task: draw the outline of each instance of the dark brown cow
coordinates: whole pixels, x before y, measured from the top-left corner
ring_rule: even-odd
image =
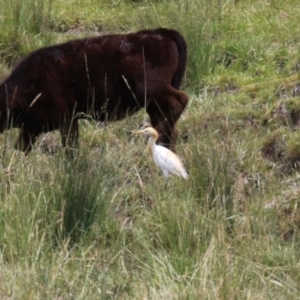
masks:
[[[132,114],[145,106],[152,125],[159,133],[159,142],[173,149],[176,133],[175,124],[186,106],[188,99],[187,95],[179,89],[185,71],[187,55],[186,44],[184,39],[177,31],[159,28],[154,30],[145,30],[135,33],[115,35],[107,35],[70,41],[62,44],[39,49],[31,53],[25,58],[12,70],[11,74],[0,86],[0,132],[7,128],[16,127],[21,128],[16,148],[28,153],[40,133],[60,129],[63,146],[76,146],[78,138],[78,119],[87,114],[100,121],[107,120],[119,120],[128,115]]]

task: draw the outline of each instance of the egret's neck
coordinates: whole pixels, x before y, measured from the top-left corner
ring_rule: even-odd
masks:
[[[148,140],[147,146],[147,150],[149,150],[152,155],[153,146],[154,147],[156,142],[158,138],[158,136],[156,135],[151,135]]]

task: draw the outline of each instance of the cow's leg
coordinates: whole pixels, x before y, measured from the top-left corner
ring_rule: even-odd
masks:
[[[20,133],[15,145],[15,149],[25,152],[25,156],[26,155],[32,150],[32,146],[33,146],[37,138],[40,133],[41,132],[37,131],[25,127],[21,129]]]
[[[175,89],[171,87],[169,87],[164,95],[159,99],[154,100],[148,107],[147,111],[149,115],[152,126],[158,131],[159,135],[158,142],[171,149],[174,151],[177,136],[177,132],[175,124],[179,118],[186,106],[188,101],[188,96],[183,92]]]
[[[0,111],[0,133],[1,133],[5,132],[3,131],[7,129],[7,116],[6,112]]]
[[[78,147],[78,138],[79,132],[78,119],[74,118],[70,120],[66,118],[65,118],[62,123],[62,124],[60,128],[61,138],[62,144],[66,151],[67,155],[72,155],[73,150]]]

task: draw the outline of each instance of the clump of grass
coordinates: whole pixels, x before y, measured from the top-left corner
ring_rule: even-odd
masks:
[[[299,152],[299,136],[298,132],[290,132],[286,129],[282,128],[277,130],[266,138],[261,149],[262,156],[267,159],[273,162],[277,165],[278,170],[280,174],[290,174],[299,168],[300,157]]]
[[[56,182],[52,183],[58,187],[52,194],[54,209],[60,216],[60,221],[57,225],[56,233],[60,239],[65,239],[70,238],[72,242],[76,242],[80,241],[81,237],[86,234],[91,226],[96,222],[99,224],[105,222],[107,205],[106,199],[109,192],[114,186],[112,178],[108,179],[106,174],[111,174],[112,170],[104,162],[92,163],[87,159],[87,153],[83,153],[70,162],[59,162],[64,165],[64,169],[60,170],[54,177]]]
[[[284,107],[283,109],[285,110],[287,115],[288,115],[290,122],[290,126],[297,127],[300,125],[300,112],[299,99],[295,98],[293,99],[291,99],[282,104]]]
[[[282,131],[279,131],[274,134],[270,134],[270,136],[266,137],[262,147],[261,150],[263,157],[264,157],[274,162],[279,161],[277,160],[282,160],[285,155],[285,151],[286,145],[284,137],[282,133]]]
[[[299,133],[297,132],[293,134],[287,144],[286,155],[286,159],[289,165],[294,169],[299,169],[300,163],[300,146]]]

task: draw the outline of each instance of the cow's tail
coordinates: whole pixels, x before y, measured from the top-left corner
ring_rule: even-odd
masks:
[[[173,76],[171,84],[175,89],[179,89],[181,85],[184,74],[186,69],[187,59],[187,45],[185,40],[183,36],[177,31],[168,29],[160,28],[161,29],[157,29],[163,34],[168,36],[173,40],[177,47],[179,55],[178,64],[177,70],[176,71]]]

